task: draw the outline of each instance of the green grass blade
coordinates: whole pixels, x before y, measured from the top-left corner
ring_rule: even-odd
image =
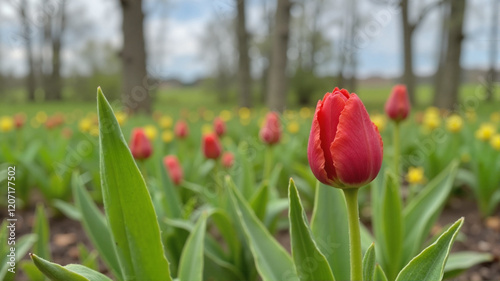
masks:
[[[33,246],[33,250],[36,254],[45,259],[51,259],[50,251],[49,247],[50,243],[50,233],[48,220],[46,215],[45,210],[42,204],[38,204],[36,208],[35,219],[33,231],[37,236],[37,240]]]
[[[375,270],[373,280],[376,281],[388,281],[387,277],[386,277],[385,273],[379,264],[377,264],[375,268]]]
[[[153,204],[144,180],[137,166],[126,142],[110,105],[99,88],[98,93],[98,110],[101,178],[105,210],[115,243],[124,279],[129,280],[171,280],[168,261],[165,257],[161,240],[160,230]]]
[[[349,243],[347,213],[345,199],[341,190],[321,184],[316,189],[315,202],[311,224],[311,230],[314,236],[316,242],[320,250],[325,256],[329,263],[334,275],[337,280],[350,280]]]
[[[363,263],[362,261],[363,267],[363,281],[369,281],[374,280],[374,276],[376,267],[375,268],[376,262],[375,246],[373,242],[367,250],[363,258]]]
[[[111,279],[104,275],[100,273],[80,265],[72,264],[65,266],[64,267],[58,264],[50,262],[34,254],[30,254],[31,258],[36,266],[42,273],[53,281],[111,281]]]
[[[204,214],[198,221],[190,235],[185,245],[180,259],[179,272],[179,280],[201,281],[203,276],[204,247],[206,223],[207,218]]]
[[[425,281],[429,281],[442,280],[446,263],[449,255],[450,250],[457,234],[463,223],[463,217],[456,222],[445,232],[439,237],[437,241],[425,249],[417,256],[410,261],[401,271],[397,276],[396,281],[418,280]]]
[[[456,253],[452,253],[450,254],[445,267],[444,279],[449,279],[459,275],[466,270],[478,264],[486,262],[492,261],[494,257],[490,253],[470,252],[460,252]]]
[[[309,227],[305,213],[296,187],[294,181],[290,178],[289,187],[289,206],[290,234],[292,255],[300,280],[334,280],[334,277],[327,260],[318,248]],[[314,266],[310,266],[312,261],[314,262]]]

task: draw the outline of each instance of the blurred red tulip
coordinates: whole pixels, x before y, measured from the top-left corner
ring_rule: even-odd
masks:
[[[394,86],[390,96],[387,101],[385,105],[385,111],[389,118],[396,122],[399,122],[406,119],[408,115],[411,108],[406,87],[405,85],[399,84]]]
[[[146,159],[150,157],[152,153],[152,146],[143,129],[141,128],[135,128],[132,133],[130,148],[132,154],[135,159],[141,160]]]
[[[220,137],[225,134],[226,130],[226,126],[224,121],[219,117],[216,117],[213,122],[214,130],[219,137]]]
[[[22,128],[24,126],[26,118],[26,115],[23,113],[17,113],[19,114],[15,114],[13,118],[14,120],[14,126],[18,129]]]
[[[226,152],[222,154],[222,159],[221,161],[223,166],[228,169],[231,168],[234,163],[234,155],[230,152]]]
[[[189,129],[187,124],[185,121],[181,120],[180,120],[175,124],[174,133],[175,131],[175,136],[180,139],[183,139],[187,137],[189,133]]]
[[[339,188],[358,188],[372,181],[377,175],[381,167],[383,152],[383,143],[377,128],[372,122],[362,102],[356,94],[349,94],[348,90],[335,88],[332,93],[326,93],[323,99],[318,102],[314,116],[308,146],[308,160],[313,173],[320,182]]]
[[[183,172],[182,167],[179,162],[176,156],[170,155],[168,155],[164,157],[163,162],[166,169],[170,177],[170,178],[175,185],[179,185],[182,181],[183,177]]]
[[[70,139],[72,137],[73,133],[72,129],[68,127],[64,127],[66,128],[63,128],[61,132],[62,136],[66,139]]]
[[[220,157],[222,150],[220,142],[218,138],[215,134],[211,133],[210,134],[206,134],[203,138],[203,151],[206,158],[211,159],[216,159]]]
[[[261,129],[259,134],[262,141],[266,143],[266,144],[273,145],[279,142],[280,141],[282,132],[281,131],[281,125],[278,113],[274,112],[269,112],[266,116],[265,124],[264,125]]]

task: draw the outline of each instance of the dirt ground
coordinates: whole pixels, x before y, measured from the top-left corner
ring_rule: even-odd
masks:
[[[494,262],[485,263],[474,267],[452,280],[463,281],[500,280],[500,208],[493,216],[484,219],[480,217],[476,205],[471,196],[463,196],[461,197],[454,197],[450,199],[439,220],[433,231],[437,232],[439,229],[461,217],[465,217],[465,221],[461,231],[465,239],[457,240],[454,245],[452,251],[470,251],[489,252],[493,254],[495,258]],[[70,263],[79,263],[77,246],[80,241],[92,250],[92,246],[82,227],[79,222],[72,220],[61,215],[55,216],[52,214],[50,221],[50,236],[51,243],[50,248],[54,262],[64,265]],[[33,223],[34,209],[29,210],[18,211],[17,237],[30,232]],[[290,240],[287,232],[285,231],[278,234],[278,240],[289,250]],[[21,272],[15,279],[21,281],[28,280],[26,276]],[[100,271],[106,274],[110,274],[100,261]],[[6,217],[3,212],[1,217]]]

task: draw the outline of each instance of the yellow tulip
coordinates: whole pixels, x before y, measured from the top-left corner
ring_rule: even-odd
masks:
[[[492,137],[491,138],[490,143],[493,148],[498,151],[500,151],[500,134],[496,134]]]
[[[162,116],[159,120],[159,124],[162,129],[169,129],[171,128],[173,124],[173,120],[172,117],[168,116]]]
[[[7,132],[12,130],[14,126],[14,124],[13,119],[9,116],[4,116],[0,118],[0,131],[3,132]]]
[[[174,135],[172,131],[170,130],[169,130],[162,132],[162,133],[161,137],[163,142],[165,143],[169,143],[174,139]]]
[[[86,118],[82,119],[81,119],[78,126],[80,131],[83,132],[89,132],[93,124],[93,123],[90,119]]]
[[[380,132],[384,131],[384,130],[386,126],[387,120],[385,116],[381,114],[375,114],[371,116],[371,120],[377,127]]]
[[[463,119],[458,115],[453,115],[449,117],[448,117],[446,121],[446,126],[449,131],[454,133],[458,132],[462,129],[463,125]]]
[[[406,176],[406,180],[411,184],[421,184],[425,182],[424,169],[421,167],[410,167]]]
[[[227,122],[228,121],[232,118],[232,114],[231,111],[227,110],[222,110],[220,113],[220,117],[223,121]]]
[[[295,121],[291,121],[287,126],[288,133],[289,131],[291,134],[295,134],[299,132],[300,128],[300,127],[299,123]]]
[[[480,127],[476,132],[475,134],[476,138],[482,141],[487,141],[495,134],[496,130],[495,126],[494,126],[491,124],[487,123],[483,123]]]
[[[150,140],[154,140],[156,137],[158,133],[157,128],[153,125],[146,125],[143,129],[145,134],[148,138]]]

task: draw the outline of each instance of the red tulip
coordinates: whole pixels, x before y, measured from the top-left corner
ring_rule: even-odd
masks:
[[[312,172],[320,182],[339,188],[358,188],[372,181],[377,175],[381,167],[383,152],[383,143],[377,128],[371,121],[367,112],[362,102],[356,94],[349,94],[348,90],[335,88],[332,93],[326,93],[323,99],[318,102],[314,116],[308,146],[308,159]]]
[[[407,118],[408,115],[411,108],[406,87],[405,85],[400,84],[394,86],[390,96],[385,105],[385,110],[387,115],[394,121],[399,122]]]
[[[279,142],[281,138],[281,125],[278,114],[275,112],[271,112],[266,115],[265,125],[264,123],[264,125],[261,129],[259,134],[262,141],[266,143],[266,144],[273,145]]]
[[[17,130],[23,127],[26,119],[26,115],[23,113],[19,113],[15,115],[14,116],[14,124]]]
[[[143,129],[141,128],[135,128],[132,133],[130,148],[132,154],[134,158],[139,160],[146,159],[150,157],[152,153],[152,146]]]
[[[221,145],[218,138],[215,134],[211,133],[210,134],[206,134],[203,138],[203,151],[206,158],[211,159],[216,159],[220,157],[222,150]]]
[[[213,122],[214,130],[219,137],[225,134],[226,130],[226,126],[224,122],[220,117],[216,117]]]
[[[176,156],[170,155],[168,155],[164,157],[163,162],[166,169],[170,177],[170,178],[175,185],[179,185],[181,182],[183,178],[183,174],[182,167],[179,162]]]
[[[234,163],[234,155],[230,152],[226,152],[222,155],[222,159],[221,161],[223,166],[228,169],[231,168]]]
[[[174,131],[177,138],[183,139],[187,137],[189,133],[189,129],[187,124],[185,121],[181,120],[179,120],[175,125]]]

